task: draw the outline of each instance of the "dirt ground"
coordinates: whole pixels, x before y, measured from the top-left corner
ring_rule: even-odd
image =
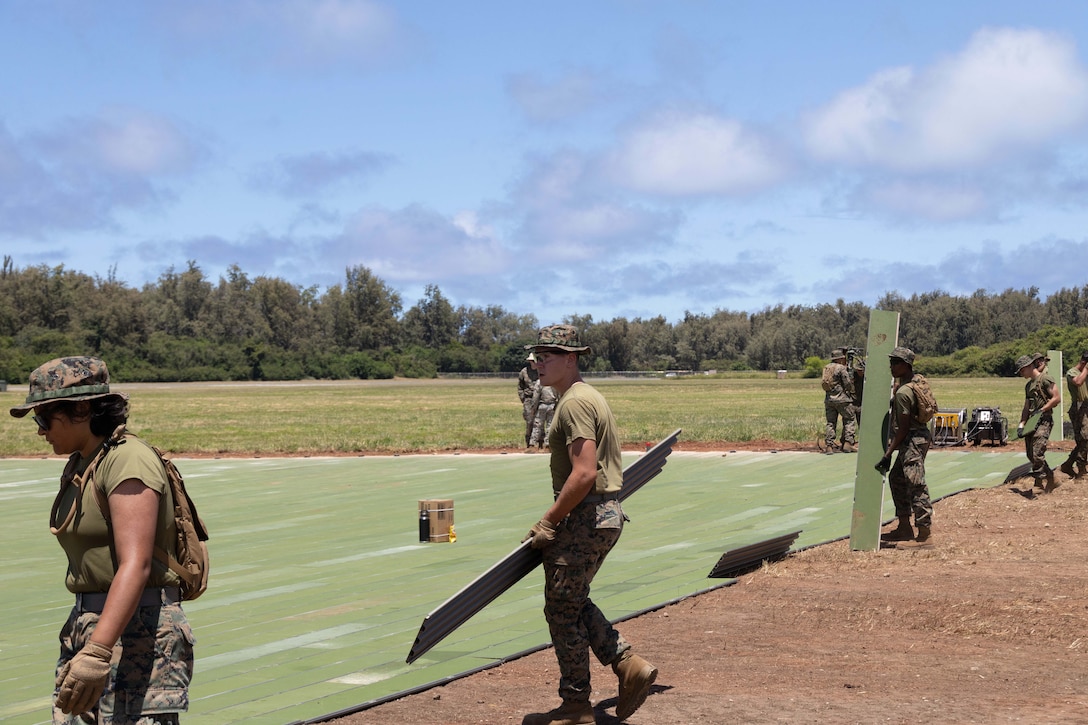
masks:
[[[645,704],[626,721],[634,725],[690,723],[1087,723],[1088,711],[1088,477],[1075,481],[1058,472],[1059,489],[1032,497],[1030,479],[952,496],[935,504],[934,548],[913,550],[886,548],[873,552],[852,552],[846,540],[804,550],[739,578],[734,585],[690,598],[617,625],[638,652],[659,666],[660,674]],[[551,648],[489,670],[334,721],[338,725],[417,723],[432,725],[520,723],[525,713],[546,711],[557,705],[557,668]],[[593,680],[597,724],[615,724],[616,677],[594,661]]]

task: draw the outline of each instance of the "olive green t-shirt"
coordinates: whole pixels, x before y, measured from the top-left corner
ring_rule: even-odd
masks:
[[[69,528],[57,537],[68,558],[69,565],[65,584],[69,591],[79,593],[108,591],[115,572],[108,528],[90,485],[86,485],[75,516]],[[175,532],[172,495],[163,465],[154,450],[138,438],[127,437],[123,443],[106,453],[95,472],[93,484],[108,496],[124,481],[136,478],[160,495],[155,545],[169,552],[173,551]],[[162,563],[153,559],[147,587],[173,586],[179,583],[179,577]],[[79,490],[73,483],[65,486],[58,510],[61,519],[70,511]],[[76,472],[82,474],[98,450],[91,457],[78,461]],[[113,528],[123,526],[124,522],[111,517]]]
[[[911,380],[907,380],[896,387],[892,402],[892,413],[890,421],[890,430],[892,435],[898,434],[898,424],[900,416],[905,414],[909,416],[910,422],[909,427],[910,431],[928,430],[928,425],[917,422],[917,395],[910,384]]]
[[[1075,365],[1066,372],[1067,384],[1070,394],[1070,403],[1080,403],[1088,400],[1088,382],[1077,385],[1073,379],[1082,372]]]
[[[568,446],[579,438],[595,441],[597,452],[597,477],[594,493],[616,493],[622,488],[622,459],[614,417],[604,397],[596,390],[587,384],[580,382],[575,384],[560,397],[554,413],[553,423],[549,433],[550,461],[553,490],[559,492],[574,469],[568,451]]]

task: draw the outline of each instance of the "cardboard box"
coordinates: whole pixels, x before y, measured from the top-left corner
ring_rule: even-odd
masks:
[[[450,529],[454,524],[454,503],[452,499],[428,499],[418,501],[417,519],[423,511],[427,511],[429,529],[428,542],[450,542]]]

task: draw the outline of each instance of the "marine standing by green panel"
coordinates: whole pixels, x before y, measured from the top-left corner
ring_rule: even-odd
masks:
[[[590,676],[590,649],[603,665],[611,665],[620,682],[615,716],[622,722],[643,703],[657,675],[657,668],[631,651],[631,647],[589,597],[592,580],[622,533],[625,518],[619,499],[623,476],[618,429],[604,396],[583,381],[578,368],[578,357],[591,351],[580,343],[577,329],[569,325],[554,325],[542,328],[533,349],[541,384],[553,386],[559,396],[549,437],[551,480],[554,502],[523,539],[542,552],[545,581],[545,616],[560,669],[559,692],[563,704],[550,712],[526,715],[522,725],[571,725],[595,723]]]
[[[1081,477],[1088,471],[1088,351],[1082,353],[1079,363],[1068,370],[1066,374],[1067,387],[1070,393],[1069,416],[1075,444],[1066,461],[1061,464],[1060,469],[1071,477]]]
[[[846,452],[856,452],[856,440],[854,402],[854,372],[846,365],[847,355],[844,348],[835,348],[831,354],[831,362],[825,366],[822,376],[822,386],[825,391],[825,414],[826,422],[825,435],[826,453],[834,453],[838,447],[836,443],[838,419],[842,418],[841,451]]]
[[[925,459],[932,442],[932,435],[921,412],[919,387],[925,380],[913,372],[914,352],[905,347],[896,347],[889,355],[889,364],[894,380],[890,419],[890,438],[883,457],[877,464],[877,471],[888,472],[888,481],[898,522],[897,528],[882,537],[885,541],[898,542],[898,548],[932,546],[932,524],[933,510],[925,477]],[[899,451],[893,467],[891,463],[892,454]],[[911,527],[911,514],[918,534]]]
[[[1018,428],[1018,437],[1025,439],[1025,453],[1031,464],[1031,473],[1036,487],[1045,492],[1051,492],[1056,486],[1054,474],[1045,457],[1051,432],[1053,428],[1053,409],[1061,404],[1061,390],[1052,378],[1040,368],[1039,361],[1046,361],[1043,354],[1021,356],[1016,362],[1019,376],[1028,380],[1025,386],[1025,400]],[[1028,428],[1028,422],[1037,419],[1033,429]]]

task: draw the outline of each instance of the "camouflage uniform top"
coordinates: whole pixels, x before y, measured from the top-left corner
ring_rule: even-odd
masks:
[[[826,366],[830,371],[830,375],[833,381],[832,388],[825,393],[826,400],[838,403],[847,402],[853,402],[854,396],[854,374],[847,366],[840,363],[832,362]]]
[[[527,366],[520,371],[518,379],[518,392],[519,400],[525,402],[527,398],[532,396],[535,381],[532,376],[529,367]]]

